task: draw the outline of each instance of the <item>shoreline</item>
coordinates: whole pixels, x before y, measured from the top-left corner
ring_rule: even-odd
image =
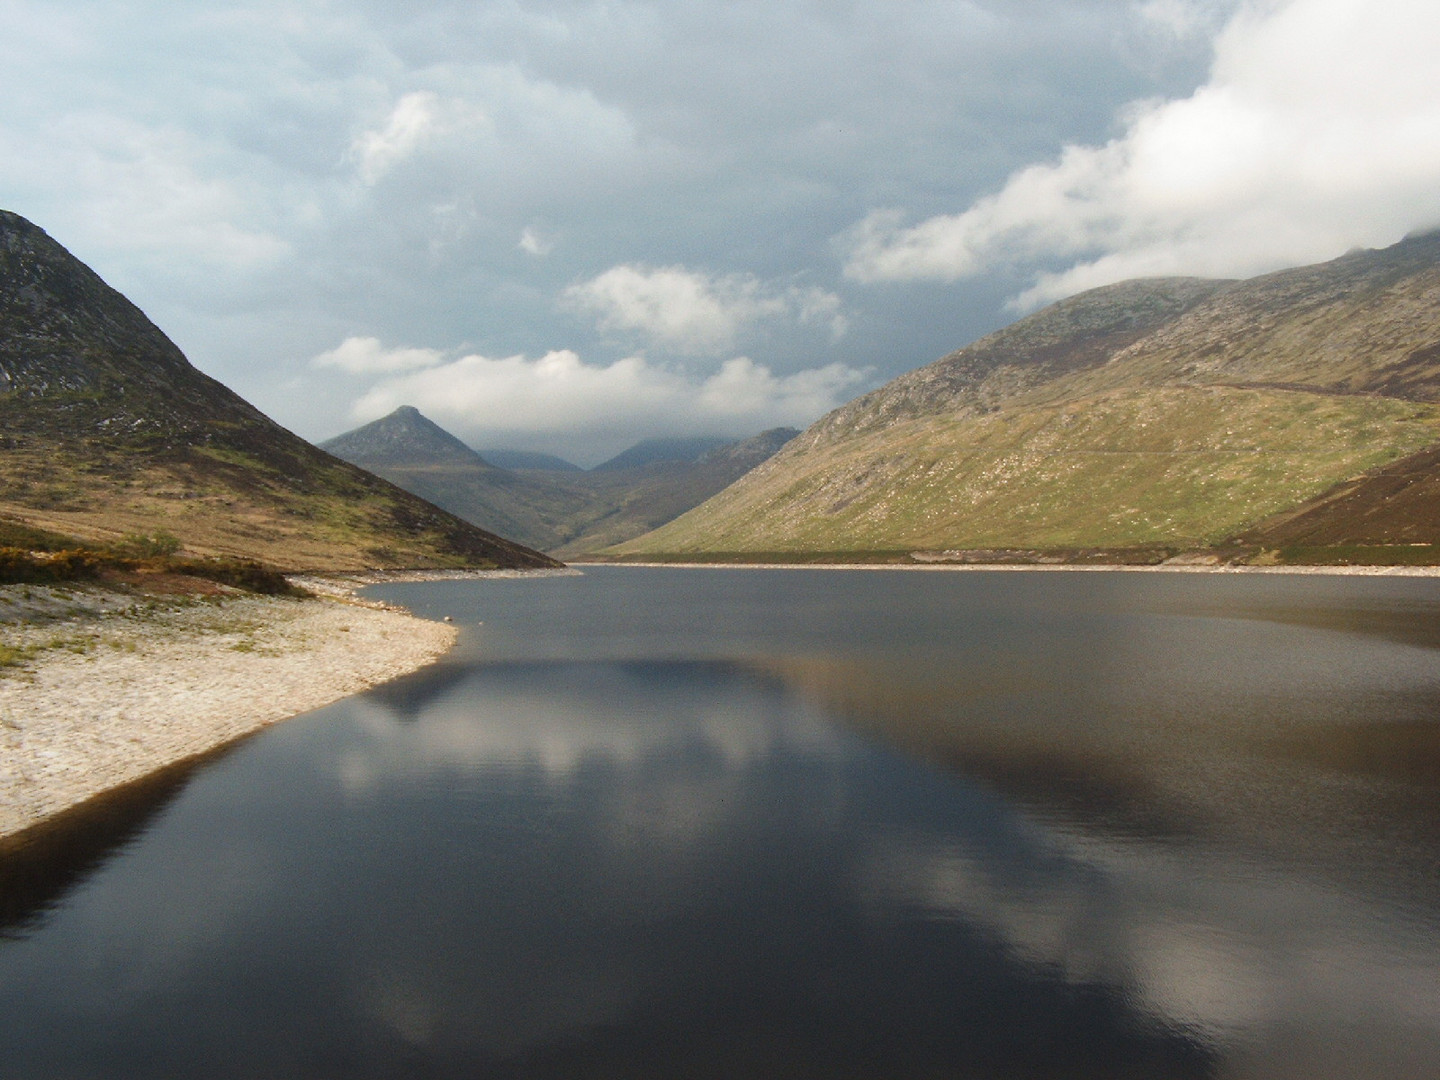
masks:
[[[1148,565],[1109,564],[600,562],[550,571],[394,571],[293,576],[290,580],[318,595],[306,600],[233,593],[206,597],[152,597],[100,586],[0,586],[0,710],[0,853],[58,817],[159,773],[206,757],[272,724],[303,714],[430,665],[450,651],[458,629],[355,594],[364,586],[396,582],[581,575],[587,566],[700,569],[973,572],[1098,572],[1405,577],[1440,577],[1438,566],[1245,566],[1187,563]]]
[[[200,598],[138,595],[101,586],[0,586],[0,638],[7,666],[0,680],[0,849],[24,844],[26,835],[65,813],[158,773],[206,756],[261,729],[428,666],[450,650],[459,632],[453,625],[419,618],[404,610],[353,596],[355,587],[397,578],[369,573],[328,578],[317,599],[302,600],[234,593]]]
[[[1365,565],[1286,565],[1264,566],[1190,563],[1130,564],[968,563],[935,562],[897,563],[785,563],[740,562],[602,562],[574,562],[577,568],[605,566],[622,567],[697,569],[810,570],[964,572],[1124,572],[1147,573],[1240,574],[1345,576],[1440,577],[1440,566],[1418,565],[1375,566]]]

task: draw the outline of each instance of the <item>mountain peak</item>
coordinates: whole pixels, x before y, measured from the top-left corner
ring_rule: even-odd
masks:
[[[397,465],[447,465],[464,464],[490,467],[480,455],[457,438],[426,417],[415,407],[404,404],[386,416],[320,444],[322,449],[361,467]]]
[[[699,459],[700,464],[713,465],[722,464],[734,467],[753,468],[774,455],[785,445],[802,433],[798,429],[789,427],[777,427],[762,432],[749,438],[715,448],[704,453]]]
[[[267,422],[262,413],[193,367],[182,353],[140,310],[40,228],[17,214],[0,210],[0,390],[12,394],[14,403],[29,402],[35,407],[6,409],[6,430],[14,434],[40,427],[53,433],[58,422],[70,435],[87,436],[98,432],[131,439],[157,436],[207,438],[216,419]]]

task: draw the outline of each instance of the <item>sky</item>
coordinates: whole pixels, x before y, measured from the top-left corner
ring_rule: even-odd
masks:
[[[1440,223],[1440,5],[1431,0],[194,0],[0,0],[0,206],[33,220],[139,305],[197,364],[299,434],[320,441],[409,403],[475,446],[543,450],[591,465],[646,437],[703,433],[740,437],[781,424],[803,427],[840,403],[1067,294],[1125,278],[1161,274],[1243,277],[1387,244]]]

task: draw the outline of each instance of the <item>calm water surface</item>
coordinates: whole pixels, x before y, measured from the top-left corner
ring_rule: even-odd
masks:
[[[376,593],[462,626],[462,644],[439,666],[267,731],[189,773],[171,775],[0,865],[0,1075],[7,1077],[481,1077],[1432,1078],[1440,1075],[1440,580],[1081,573],[939,573],[597,568],[580,577],[385,587]]]

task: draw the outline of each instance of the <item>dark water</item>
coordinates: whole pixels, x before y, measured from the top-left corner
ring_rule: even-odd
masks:
[[[379,593],[463,626],[462,645],[437,667],[270,730],[186,776],[170,776],[0,865],[0,1077],[517,1077],[1432,1078],[1440,1075],[1440,580],[1180,575],[660,570],[602,567],[576,578],[391,587]]]

